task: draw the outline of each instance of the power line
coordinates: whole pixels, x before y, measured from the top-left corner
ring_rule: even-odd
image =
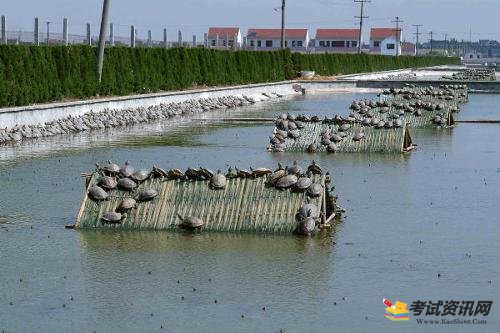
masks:
[[[418,55],[418,51],[419,37],[422,34],[419,32],[419,28],[423,26],[422,24],[416,24],[412,26],[416,27],[416,32],[413,34],[416,35],[416,40],[415,51],[416,55]]]
[[[400,46],[400,38],[401,34],[400,33],[401,29],[399,28],[399,24],[405,22],[401,20],[400,19],[398,16],[396,16],[394,21],[391,22],[396,24],[396,30],[395,28],[396,36],[396,56],[399,56]]]
[[[360,3],[360,14],[359,16],[355,16],[355,18],[359,18],[359,27],[358,48],[358,53],[361,53],[362,47],[361,43],[362,41],[362,33],[363,19],[365,18],[369,18],[368,16],[364,16],[363,14],[364,8],[364,3],[371,3],[371,0],[354,0],[355,3]]]

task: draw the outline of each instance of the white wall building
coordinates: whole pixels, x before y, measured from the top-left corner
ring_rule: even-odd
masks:
[[[359,29],[317,29],[316,33],[315,42],[315,51],[322,52],[354,53],[358,51],[358,47]]]
[[[377,54],[397,56],[401,55],[401,51],[402,31],[400,28],[397,34],[395,28],[372,28],[370,34],[370,53]]]
[[[240,48],[242,45],[242,38],[240,28],[234,27],[210,27],[208,33],[208,48]]]
[[[281,48],[281,29],[249,29],[247,35],[247,48],[258,50],[269,50]],[[295,51],[305,51],[308,49],[309,41],[309,34],[307,29],[285,29],[285,46]]]

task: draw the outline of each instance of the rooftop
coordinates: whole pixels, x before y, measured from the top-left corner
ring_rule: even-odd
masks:
[[[316,34],[316,38],[327,38],[348,39],[358,39],[360,30],[358,29],[317,29]]]
[[[281,29],[255,29],[253,28],[248,30],[247,36],[250,38],[271,38],[275,39],[281,37]],[[304,39],[307,37],[308,29],[285,29],[285,38],[297,38]]]
[[[394,28],[372,28],[370,32],[370,39],[384,39],[388,37],[395,36],[396,36],[396,29]],[[399,29],[399,36],[401,39],[401,29]]]
[[[240,30],[240,28],[236,27],[210,27],[208,31],[208,37],[217,37],[217,35],[221,37],[224,36],[234,36],[238,34]]]

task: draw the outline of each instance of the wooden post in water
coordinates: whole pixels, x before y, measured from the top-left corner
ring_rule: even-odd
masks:
[[[39,46],[39,21],[38,17],[35,17],[34,22],[34,44],[35,46]]]
[[[68,20],[67,18],[63,18],[63,44],[66,46],[68,46]]]

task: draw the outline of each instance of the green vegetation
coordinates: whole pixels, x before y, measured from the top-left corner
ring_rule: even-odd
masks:
[[[115,47],[106,49],[105,61],[102,84],[98,85],[96,71],[96,49],[84,46],[56,46],[46,47],[3,45],[0,49],[0,107],[19,106],[68,99],[80,99],[98,95],[125,95],[135,93],[146,93],[167,90],[178,90],[201,86],[218,86],[270,82],[279,81],[293,78],[299,70],[306,69],[314,70],[321,75],[343,74],[454,63],[458,62],[458,58],[434,57],[398,57],[366,55],[329,54],[316,55],[293,54],[289,51],[262,52],[248,51],[221,51],[202,49],[175,48],[171,49],[153,48],[133,48]]]

